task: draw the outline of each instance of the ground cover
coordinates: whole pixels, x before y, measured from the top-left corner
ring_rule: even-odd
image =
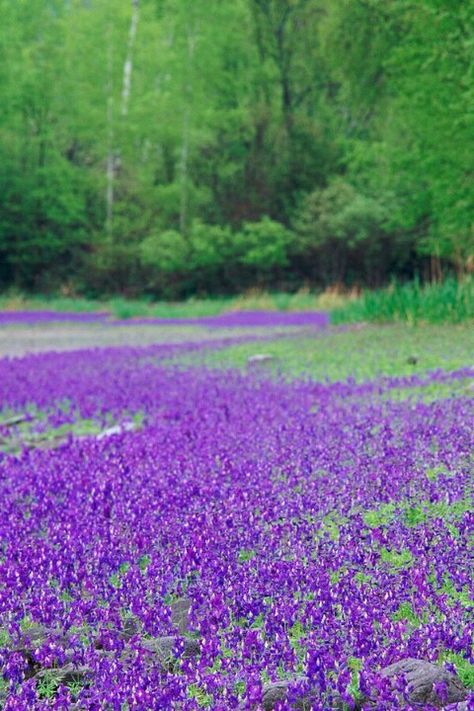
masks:
[[[388,288],[379,290],[367,290],[358,298],[350,300],[334,308],[332,316],[334,323],[345,323],[367,321],[381,323],[392,322],[411,323],[460,323],[474,320],[474,280],[471,275],[463,280],[448,279],[443,282],[422,285],[418,282],[399,284],[395,283]]]
[[[390,322],[411,324],[426,323],[446,324],[470,322],[474,319],[474,279],[467,276],[462,281],[449,278],[442,282],[422,284],[417,281],[405,283],[394,283],[387,288],[361,291],[357,288],[341,290],[337,285],[322,292],[312,292],[304,288],[295,293],[252,291],[236,296],[192,298],[186,301],[174,302],[126,299],[118,297],[100,300],[73,297],[33,296],[13,294],[0,296],[0,307],[5,313],[0,315],[3,320],[23,318],[27,319],[32,312],[41,319],[41,313],[60,319],[64,313],[73,318],[96,319],[97,313],[108,314],[119,320],[128,319],[151,318],[170,320],[177,319],[203,319],[236,312],[267,311],[274,313],[327,311],[333,324],[367,322],[386,323]]]
[[[316,294],[304,289],[293,294],[278,292],[273,293],[256,291],[251,291],[238,296],[193,298],[183,301],[175,302],[140,299],[127,299],[118,297],[98,300],[74,297],[34,296],[16,294],[0,296],[0,308],[5,319],[11,314],[20,313],[83,314],[107,313],[118,319],[151,318],[179,319],[212,317],[228,312],[269,311],[273,312],[316,311],[328,311],[347,302],[351,298],[356,294],[348,293],[344,295],[330,289],[322,293]]]
[[[15,451],[0,453],[0,660],[4,677],[0,691],[5,709],[203,709],[312,708],[318,710],[337,708],[433,708],[425,701],[415,705],[402,678],[393,683],[380,670],[405,658],[420,658],[457,672],[463,697],[472,683],[472,455],[472,334],[464,327],[418,330],[398,327],[309,331],[303,333],[236,335],[238,343],[221,340],[40,354],[0,361],[0,438],[17,441]],[[435,682],[433,699],[439,707],[453,698],[450,682]],[[270,350],[279,361],[248,366],[247,357]],[[60,431],[62,436],[32,447],[30,438]]]
[[[371,325],[335,328],[324,331],[297,334],[297,340],[286,338],[268,339],[262,347],[265,353],[274,358],[265,366],[276,373],[284,373],[300,377],[311,377],[317,380],[327,379],[334,381],[354,378],[359,382],[372,379],[377,376],[413,376],[436,370],[450,371],[474,364],[472,355],[474,351],[474,328],[470,325],[429,325],[413,328],[398,324],[379,326]],[[228,367],[247,368],[248,360],[255,352],[255,345],[250,341],[244,343],[230,344],[228,348],[184,354],[180,361],[186,364],[204,364],[210,367]]]

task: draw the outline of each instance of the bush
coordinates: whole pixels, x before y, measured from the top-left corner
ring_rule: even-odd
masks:
[[[152,268],[158,272],[166,273],[167,274],[187,271],[189,267],[189,247],[184,237],[178,232],[174,230],[168,230],[157,234],[153,234],[144,239],[140,246],[140,252],[141,260],[144,265]]]
[[[440,323],[444,322],[457,323],[474,319],[474,279],[468,278],[462,281],[449,279],[441,283],[428,284],[421,286],[417,281],[402,285],[394,283],[387,289],[376,291],[365,291],[360,299],[350,302],[344,307],[334,310],[332,314],[332,323],[358,322],[362,321],[379,322],[407,322],[413,324],[420,322]]]
[[[390,256],[387,249],[388,237],[389,209],[383,202],[362,194],[340,177],[330,183],[328,187],[313,192],[306,197],[295,220],[295,229],[298,235],[296,250],[304,257],[312,261],[316,272],[325,274],[327,283],[349,282],[352,277],[365,273],[366,280],[374,282],[382,280],[384,276],[383,271],[389,268]]]
[[[281,224],[264,216],[259,222],[245,222],[241,232],[237,233],[234,238],[240,264],[251,267],[258,273],[267,273],[273,269],[288,266],[288,251],[294,235]]]

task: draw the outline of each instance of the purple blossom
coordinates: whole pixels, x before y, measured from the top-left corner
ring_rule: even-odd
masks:
[[[471,621],[467,602],[471,589],[469,541],[473,530],[471,466],[473,399],[462,396],[426,403],[414,400],[395,402],[383,396],[392,387],[409,389],[422,378],[381,379],[370,383],[318,383],[265,377],[259,374],[169,366],[174,354],[196,346],[93,350],[0,361],[0,396],[3,408],[46,418],[45,428],[70,426],[72,435],[57,448],[23,449],[16,456],[0,453],[0,627],[6,642],[0,648],[3,676],[8,686],[4,709],[67,709],[76,697],[85,708],[135,708],[230,709],[259,707],[266,680],[289,679],[289,699],[305,692],[304,678],[318,691],[321,710],[337,697],[352,706],[355,691],[379,698],[379,709],[403,707],[404,680],[394,687],[377,673],[382,667],[409,656],[435,661],[450,653],[472,662],[469,645]],[[60,684],[50,700],[42,694],[35,677],[27,679],[29,659],[18,649],[34,623],[50,630],[34,649],[33,661],[50,670],[68,663],[90,670],[82,685]],[[141,427],[102,438],[74,435],[74,426],[87,418],[104,427],[109,417],[120,423],[139,413]],[[185,634],[172,620],[172,603],[185,597],[191,602]],[[173,638],[171,658],[164,661],[148,644],[162,638]],[[459,373],[433,373],[422,377],[433,384],[467,376]],[[198,639],[199,655],[185,656],[185,640]]]

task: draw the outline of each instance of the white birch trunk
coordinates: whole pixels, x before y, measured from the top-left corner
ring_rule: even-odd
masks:
[[[107,143],[106,182],[106,223],[105,227],[107,236],[111,237],[113,226],[114,188],[115,166],[114,138],[113,83],[113,54],[111,33],[109,33],[107,56]]]
[[[181,151],[180,170],[181,193],[180,198],[180,228],[181,234],[185,234],[187,230],[188,204],[188,166],[189,144],[189,134],[190,112],[189,106],[186,105],[183,122],[183,131]]]
[[[136,39],[139,16],[139,0],[132,0],[132,13],[129,31],[127,51],[123,72],[122,98],[121,109],[121,114],[124,118],[127,115],[128,111],[131,89],[131,83],[133,67],[133,53]]]
[[[117,171],[120,165],[120,148],[115,146],[113,86],[113,66],[112,43],[110,39],[108,53],[107,107],[108,145],[106,176],[106,233],[111,238],[113,231],[114,206],[115,194],[115,182]],[[133,53],[136,39],[139,15],[139,0],[132,0],[132,12],[128,37],[126,58],[124,62],[120,112],[123,119],[127,116],[130,100],[133,65]]]
[[[180,179],[181,185],[180,208],[180,230],[182,234],[186,234],[188,219],[188,175],[189,153],[190,129],[190,118],[192,98],[192,69],[195,47],[195,35],[193,30],[188,25],[187,32],[187,56],[185,98],[185,105],[183,121],[183,129],[180,162]]]

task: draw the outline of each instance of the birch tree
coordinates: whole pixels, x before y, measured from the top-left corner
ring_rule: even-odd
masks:
[[[114,202],[115,181],[121,166],[121,153],[120,146],[116,144],[116,138],[114,108],[113,63],[113,43],[109,30],[108,47],[107,76],[107,113],[108,135],[108,149],[106,175],[106,232],[110,238],[113,233]],[[120,115],[122,127],[126,120],[129,108],[132,83],[134,48],[136,41],[139,17],[139,0],[131,0],[131,13],[126,52],[123,68],[120,110]]]

